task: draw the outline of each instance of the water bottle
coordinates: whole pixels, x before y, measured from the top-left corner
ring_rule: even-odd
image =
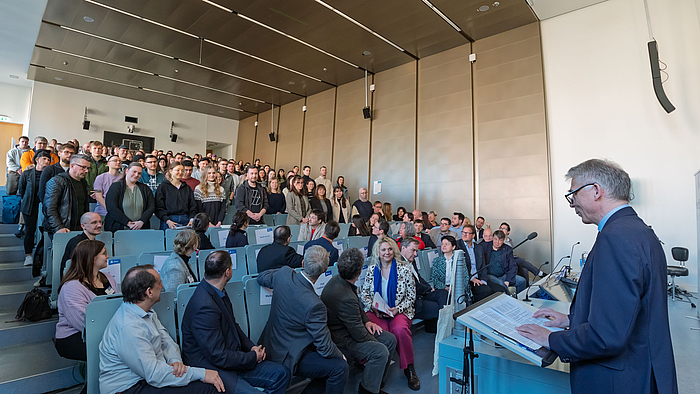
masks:
[[[585,264],[588,254],[587,252],[583,252],[581,255],[580,262],[580,266],[581,272]]]

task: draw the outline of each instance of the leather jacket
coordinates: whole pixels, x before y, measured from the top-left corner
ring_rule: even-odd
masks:
[[[44,201],[46,208],[46,214],[44,222],[45,229],[52,235],[62,228],[67,228],[72,231],[81,231],[80,218],[84,212],[89,211],[89,207],[88,198],[85,199],[84,206],[80,207],[78,205],[76,193],[70,180],[68,172],[64,172],[55,176],[47,183],[45,192]],[[86,196],[89,196],[87,184],[84,179],[79,182],[84,189]]]

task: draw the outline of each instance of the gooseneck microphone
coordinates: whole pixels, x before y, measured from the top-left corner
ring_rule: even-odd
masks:
[[[531,232],[525,239],[515,246],[512,248],[515,249],[524,243],[530,240],[535,239],[538,235],[538,233],[536,232]]]
[[[529,291],[531,287],[534,283],[534,280],[527,288],[525,297],[523,300],[523,301],[528,302],[530,301],[529,296]],[[549,264],[549,261],[546,261],[538,268],[538,272],[540,272],[542,267]]]
[[[569,274],[571,270],[572,256],[574,255],[573,253],[575,246],[580,244],[580,242],[577,242],[572,245],[572,247],[571,252],[569,258],[569,263],[566,268],[566,272],[565,275],[567,275]]]
[[[571,258],[570,254],[569,256],[563,256],[559,261],[552,271],[550,272],[555,273],[556,271],[556,270],[561,262],[564,260],[562,259]]]

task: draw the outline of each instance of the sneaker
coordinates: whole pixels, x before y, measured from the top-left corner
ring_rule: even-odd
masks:
[[[33,257],[30,255],[29,255],[25,257],[24,266],[29,266],[33,265]]]

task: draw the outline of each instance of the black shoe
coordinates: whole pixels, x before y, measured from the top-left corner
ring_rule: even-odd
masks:
[[[405,375],[406,375],[408,382],[408,386],[410,389],[415,391],[420,390],[420,381],[415,371],[414,364],[409,364],[407,368],[403,370]]]

